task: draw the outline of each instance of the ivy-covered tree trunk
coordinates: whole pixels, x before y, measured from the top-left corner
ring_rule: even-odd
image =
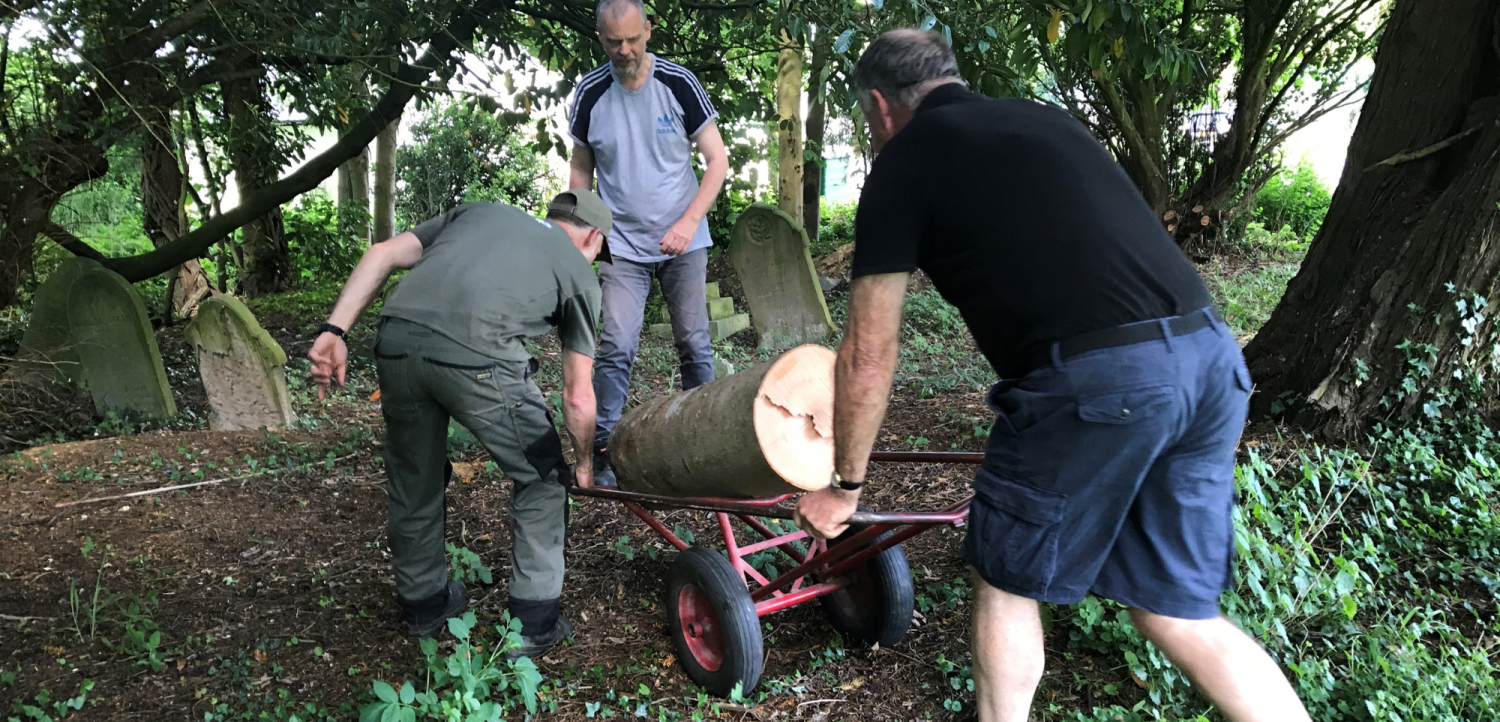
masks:
[[[147,108],[140,111],[149,118],[143,125],[141,187],[145,232],[156,248],[170,243],[188,232],[185,204],[187,200],[187,180],[182,163],[181,144],[176,141],[172,127],[170,110]],[[212,293],[213,287],[200,263],[195,259],[184,262],[171,272],[173,295],[169,309],[179,317],[191,316],[195,311],[198,303]]]
[[[803,224],[810,241],[816,243],[820,227],[820,207],[824,164],[823,149],[826,121],[826,94],[827,82],[824,74],[831,52],[831,41],[825,28],[819,31],[813,45],[812,58],[808,74],[808,110],[806,125],[803,177]]]
[[[1437,412],[1431,403],[1446,388],[1487,382],[1492,392],[1500,347],[1486,299],[1500,297],[1500,57],[1500,0],[1449,0],[1443,3],[1397,0],[1382,40],[1370,91],[1349,147],[1345,168],[1326,220],[1278,308],[1245,351],[1257,386],[1252,410],[1259,414],[1280,412],[1335,437],[1357,437],[1373,418]]]
[[[271,105],[265,91],[263,76],[229,80],[222,84],[226,115],[230,121],[230,132],[227,145],[240,197],[247,198],[279,179],[280,165],[275,147],[275,129],[270,117]],[[240,245],[241,272],[239,278],[240,292],[249,297],[258,297],[284,290],[289,286],[292,276],[289,247],[285,239],[280,206],[271,209],[243,227]]]

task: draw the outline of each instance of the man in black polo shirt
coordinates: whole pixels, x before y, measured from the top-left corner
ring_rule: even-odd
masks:
[[[959,312],[1001,380],[987,398],[997,417],[975,485],[976,497],[960,555],[975,569],[974,666],[979,717],[986,722],[1024,721],[1045,666],[1038,602],[1076,603],[1091,593],[1125,604],[1136,627],[1183,669],[1229,720],[1307,720],[1308,715],[1275,663],[1258,645],[1219,613],[1218,595],[1232,583],[1235,448],[1246,417],[1250,380],[1240,352],[1195,270],[1163,230],[1127,176],[1086,129],[1061,110],[1033,101],[989,99],[966,91],[951,51],[939,35],[897,29],[872,42],[853,73],[878,157],[864,186],[858,210],[849,319],[837,362],[835,414],[836,472],[829,489],[807,494],[799,502],[799,525],[820,537],[836,537],[855,508],[896,368],[902,307],[909,274],[920,268]]]

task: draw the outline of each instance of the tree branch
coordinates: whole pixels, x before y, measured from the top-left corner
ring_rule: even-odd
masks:
[[[207,220],[195,230],[148,253],[115,260],[114,264],[121,275],[133,282],[152,277],[199,256],[220,239],[278,206],[314,188],[367,145],[400,113],[426,79],[450,62],[453,50],[470,41],[481,19],[504,7],[506,0],[482,0],[474,6],[451,19],[447,27],[430,38],[427,49],[415,64],[402,67],[386,92],[364,117],[331,147],[287,176],[244,197],[237,207]]]
[[[1381,166],[1392,166],[1421,159],[1437,153],[1455,144],[1480,130],[1484,126],[1476,125],[1448,138],[1421,149],[1413,151],[1399,153],[1366,167],[1363,172],[1369,172]]]
[[[77,256],[94,260],[111,267],[113,262],[99,251],[86,243],[70,232],[55,222],[50,222],[39,231],[44,236],[50,239],[63,248]]]

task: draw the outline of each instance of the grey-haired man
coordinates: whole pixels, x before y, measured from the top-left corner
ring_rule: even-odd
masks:
[[[861,192],[849,316],[836,368],[834,485],[799,499],[799,525],[820,537],[838,535],[856,506],[891,389],[908,274],[920,268],[960,311],[978,346],[1001,378],[987,398],[997,415],[984,461],[976,475],[968,531],[960,553],[973,569],[976,595],[972,638],[978,714],[983,722],[1024,722],[1045,665],[1038,601],[1071,605],[1091,593],[1127,605],[1131,619],[1232,721],[1296,722],[1309,716],[1266,651],[1219,613],[1218,596],[1232,582],[1234,450],[1245,420],[1250,380],[1240,352],[1202,282],[1123,171],[1082,125],[1059,109],[1028,100],[984,98],[965,89],[952,51],[940,36],[906,28],[876,38],[857,63],[853,77],[878,156]],[[1063,207],[1066,214],[1037,214],[1037,209]],[[984,208],[986,213],[954,213],[959,208]]]
[[[712,244],[705,218],[727,175],[728,157],[714,120],[718,115],[698,79],[686,68],[646,52],[652,29],[641,0],[600,0],[596,28],[610,62],[584,75],[577,85],[568,128],[575,144],[571,164],[571,187],[592,188],[597,175],[599,193],[614,212],[615,229],[608,241],[613,260],[598,264],[603,301],[603,323],[594,384],[599,406],[595,448],[602,451],[625,403],[652,279],[659,281],[671,319],[684,390],[713,381],[714,374],[705,291],[707,250]],[[701,184],[691,165],[694,145],[705,159]],[[601,459],[600,485],[611,485],[613,476]]]

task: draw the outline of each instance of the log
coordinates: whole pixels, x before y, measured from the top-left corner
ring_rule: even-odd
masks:
[[[621,490],[678,497],[695,496],[734,498],[756,498],[823,488],[830,484],[834,454],[832,426],[835,352],[825,347],[808,344],[791,349],[776,359],[692,390],[651,400],[627,412],[609,438],[609,458]]]

